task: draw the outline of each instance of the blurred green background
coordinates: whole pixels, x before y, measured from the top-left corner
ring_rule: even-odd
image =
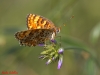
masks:
[[[7,72],[14,71],[18,72],[18,74],[11,74],[12,75],[100,75],[100,0],[8,0],[10,1],[5,0],[1,0],[0,3],[0,75],[4,75],[2,74],[3,70],[4,72],[9,71]],[[38,57],[41,51],[43,51],[43,47],[37,47],[39,46],[33,47],[28,47],[20,46],[18,41],[15,39],[14,34],[18,31],[26,30],[27,29],[26,24],[26,18],[29,13],[32,13],[41,15],[53,21],[56,26],[61,26],[61,31],[58,35],[62,36],[61,37],[61,41],[62,47],[67,48],[71,48],[73,49],[65,50],[64,53],[64,59],[63,64],[60,70],[57,70],[57,62],[51,64],[47,66],[45,63],[47,61],[42,61],[38,59]],[[73,15],[74,15],[74,18],[70,19]],[[65,24],[67,26],[62,26]],[[58,41],[60,40],[58,39],[57,39]],[[11,75],[10,74],[6,74],[9,75]],[[76,49],[79,48],[81,49]]]

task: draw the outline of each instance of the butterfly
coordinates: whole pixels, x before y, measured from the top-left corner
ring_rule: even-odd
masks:
[[[24,31],[22,31],[15,33],[15,38],[18,39],[21,45],[30,46],[35,46],[41,44],[46,44],[44,43],[48,40],[54,40],[54,39],[56,35],[56,34],[60,32],[60,27],[56,27],[53,23],[52,21],[48,20],[48,19],[43,17],[39,15],[33,14],[29,14],[27,17],[27,27],[28,29]]]

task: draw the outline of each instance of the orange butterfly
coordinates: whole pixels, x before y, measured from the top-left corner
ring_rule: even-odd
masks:
[[[54,40],[54,39],[56,35],[56,34],[60,32],[60,28],[56,27],[51,21],[41,16],[34,14],[29,14],[27,18],[27,26],[28,30],[24,31],[17,32],[15,35],[15,38],[18,39],[21,45],[31,46],[35,46],[41,44],[45,44],[45,41],[48,40]]]

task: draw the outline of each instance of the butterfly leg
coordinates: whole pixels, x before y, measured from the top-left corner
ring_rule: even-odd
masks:
[[[59,39],[60,37],[60,40],[59,44],[61,47],[61,36],[57,36]]]
[[[44,45],[45,47],[47,44],[46,40],[47,41],[45,38]]]

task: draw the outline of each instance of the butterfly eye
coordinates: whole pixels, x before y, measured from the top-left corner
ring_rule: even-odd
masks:
[[[60,32],[60,28],[57,28],[57,31],[55,32],[59,33]]]

